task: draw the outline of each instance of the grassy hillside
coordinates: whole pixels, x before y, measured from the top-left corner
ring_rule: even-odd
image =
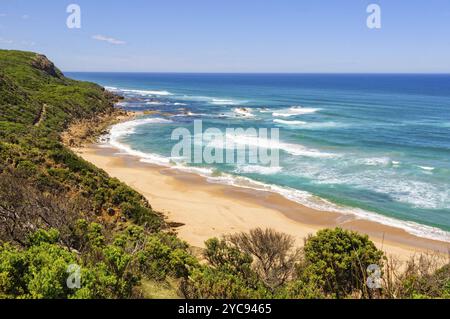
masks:
[[[177,253],[180,259],[190,258],[186,251],[187,246],[173,236],[161,233],[164,227],[163,219],[140,194],[78,157],[60,142],[60,134],[73,122],[115,112],[113,104],[118,98],[95,84],[68,79],[44,56],[29,52],[9,51],[0,50],[0,244],[0,297],[89,297],[106,298],[140,296],[135,290],[139,285],[140,277],[161,279],[173,271],[170,266],[160,267],[159,274],[146,274],[142,267],[155,267],[154,263],[166,263],[172,253]],[[89,291],[71,291],[64,288],[63,278],[67,277],[65,267],[69,262],[78,263],[92,280]],[[138,264],[136,260],[153,249],[164,249],[164,253]],[[47,258],[49,262],[61,260],[60,269],[44,263]],[[55,286],[43,283],[54,275]],[[128,250],[139,243],[140,247],[131,254]],[[36,261],[42,267],[30,267]]]
[[[93,118],[101,114],[114,112],[113,102],[117,98],[96,84],[76,81],[67,78],[48,60],[43,56],[28,52],[8,51],[0,51],[0,171],[18,175],[27,179],[40,191],[61,192],[70,197],[80,195],[88,199],[97,215],[114,211],[118,213],[115,217],[124,217],[157,230],[161,224],[161,219],[141,196],[116,180],[110,179],[106,174],[80,159],[62,145],[59,137],[62,131],[74,120]],[[134,207],[120,207],[124,202]]]
[[[442,263],[423,257],[412,260],[399,271],[398,265],[384,256],[366,236],[340,229],[321,231],[305,240],[305,247],[298,250],[292,237],[272,230],[255,229],[251,232],[207,241],[202,263],[189,253],[189,247],[168,230],[161,215],[154,211],[144,197],[116,179],[111,178],[103,171],[84,161],[61,143],[61,135],[71,123],[88,120],[92,124],[103,116],[117,112],[112,104],[119,99],[96,84],[76,81],[67,78],[44,56],[28,52],[0,50],[0,298],[248,298],[450,298],[450,266],[441,267]],[[372,279],[366,268],[374,263],[384,270],[380,287],[370,288],[365,284]]]

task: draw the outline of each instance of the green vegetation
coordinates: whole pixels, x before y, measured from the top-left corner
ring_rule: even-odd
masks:
[[[293,237],[271,230],[256,229],[249,232],[207,241],[202,260],[193,257],[188,246],[167,229],[162,216],[152,208],[142,195],[77,156],[61,142],[61,135],[71,123],[87,120],[93,122],[99,117],[116,113],[113,104],[118,98],[97,85],[68,79],[46,58],[36,53],[0,50],[0,298],[302,298],[450,298],[450,267],[432,257],[423,256],[413,259],[402,268],[391,259],[387,259],[366,236],[340,229],[322,231],[306,239],[304,248],[298,249]],[[368,272],[368,265],[378,265],[382,271],[380,288],[368,289],[366,283],[372,274]],[[80,274],[80,287],[73,287],[67,284],[74,272]]]
[[[300,299],[337,298],[449,298],[450,268],[440,256],[432,255],[420,255],[408,261],[406,267],[385,256],[367,237],[354,232],[337,228],[324,230],[306,239],[304,248],[300,250],[295,247],[294,240],[290,236],[271,230],[254,229],[249,233],[237,234],[220,239],[212,239],[207,242],[204,255],[208,263],[193,270],[190,277],[182,280],[181,291],[186,298],[276,298]],[[380,268],[379,277],[368,269],[372,264]],[[380,285],[370,287],[366,284],[370,281]]]
[[[154,212],[142,196],[117,180],[109,178],[105,172],[82,160],[60,143],[60,134],[72,121],[94,118],[100,114],[114,112],[113,102],[116,98],[97,85],[68,79],[44,57],[33,53],[12,51],[0,51],[0,173],[15,178],[21,178],[37,191],[57,195],[78,196],[87,199],[97,215],[114,211],[123,217],[157,231],[162,225],[161,217]],[[126,210],[126,214],[121,214],[122,210]]]
[[[132,226],[125,230],[116,234],[111,240],[107,240],[102,226],[95,223],[90,224],[84,220],[79,220],[72,239],[72,245],[79,247],[80,251],[63,247],[60,243],[60,233],[54,229],[37,231],[28,238],[26,246],[20,249],[7,243],[0,247],[0,298],[121,298],[140,297],[143,293],[138,284],[143,276],[162,282],[169,276],[176,277],[187,273],[187,267],[196,265],[195,259],[188,254],[176,238],[160,233],[148,236],[142,227]],[[79,265],[82,279],[80,289],[69,289],[67,283],[69,265]]]
[[[148,202],[137,192],[78,157],[61,143],[61,134],[72,122],[94,119],[98,116],[116,112],[112,104],[119,99],[96,84],[76,81],[66,78],[46,57],[29,52],[8,51],[0,50],[0,279],[0,296],[7,298],[123,298],[138,297],[142,279],[151,284],[163,283],[167,277],[174,278],[187,275],[186,265],[195,264],[195,259],[187,253],[188,246],[172,235],[163,232],[165,227],[162,216],[153,210]],[[66,284],[67,266],[74,264],[82,266],[83,289],[75,291],[68,289]]]
[[[383,264],[383,253],[377,249],[367,236],[363,236],[353,232],[345,231],[341,229],[323,230],[318,232],[316,236],[312,236],[306,240],[304,249],[305,265],[304,272],[308,275],[307,278],[314,278],[320,282],[324,292],[335,296],[339,298],[350,294],[356,290],[363,294],[371,292],[367,289],[367,268],[371,265],[377,265],[381,267]]]

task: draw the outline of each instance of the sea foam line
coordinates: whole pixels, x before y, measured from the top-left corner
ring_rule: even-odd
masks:
[[[110,145],[127,154],[141,158],[142,161],[146,161],[161,165],[168,165],[171,161],[165,157],[155,154],[146,153],[141,151],[135,150],[128,145],[121,142],[120,138],[130,135],[134,134],[136,127],[147,124],[163,124],[172,123],[172,121],[164,119],[158,118],[147,118],[145,119],[141,119],[124,122],[115,125],[111,127],[108,137],[109,143]]]
[[[121,137],[133,134],[137,126],[148,124],[158,124],[171,123],[171,121],[159,118],[148,118],[120,123],[115,125],[110,129],[109,140],[109,145],[127,154],[140,158],[141,162],[149,163],[197,174],[206,178],[209,182],[222,184],[261,191],[266,191],[278,194],[290,200],[299,204],[316,210],[332,212],[354,216],[358,218],[401,229],[409,233],[418,237],[436,240],[446,242],[450,242],[450,233],[438,228],[425,225],[410,221],[404,221],[385,216],[374,212],[367,211],[357,208],[343,207],[316,196],[308,192],[287,187],[282,187],[277,185],[262,183],[246,177],[222,173],[217,175],[213,168],[196,167],[188,166],[180,162],[174,161],[171,159],[157,154],[147,153],[135,150],[118,140]]]
[[[111,86],[105,86],[105,89],[113,92],[117,92],[130,93],[137,94],[143,96],[171,96],[184,101],[196,101],[205,102],[209,104],[221,106],[234,106],[247,103],[247,101],[240,101],[232,99],[226,98],[221,98],[204,96],[184,95],[177,95],[173,93],[166,90],[145,90],[137,89],[119,88]],[[184,103],[178,102],[173,104],[182,106],[187,105]]]
[[[168,96],[173,95],[172,93],[164,90],[146,90],[130,89],[111,87],[108,86],[104,89],[115,92],[134,93],[143,96],[152,96],[156,95],[161,96]]]
[[[244,135],[237,135],[227,134],[226,139],[231,141],[238,145],[251,146],[255,146],[260,148],[271,149],[276,149],[281,150],[295,156],[300,156],[320,158],[330,158],[335,157],[338,155],[319,151],[320,150],[312,149],[306,147],[302,145],[272,140],[272,139],[258,137],[254,136]]]
[[[348,127],[348,124],[343,123],[331,122],[306,122],[304,121],[290,120],[274,119],[273,121],[274,123],[283,125],[288,127],[304,129],[316,130],[317,129],[327,129],[344,128]]]
[[[281,187],[276,185],[259,182],[246,177],[238,177],[226,174],[224,176],[218,177],[207,177],[210,182],[220,183],[238,187],[262,191],[266,191],[278,194],[292,201],[304,206],[320,211],[332,212],[347,215],[351,215],[357,218],[374,222],[384,225],[404,230],[408,233],[421,238],[431,239],[446,242],[450,242],[450,232],[434,227],[425,225],[410,221],[405,221],[392,218],[373,212],[366,211],[358,208],[345,207],[337,205],[314,195],[308,192],[286,187]]]
[[[312,114],[317,112],[321,110],[322,109],[312,108],[306,108],[299,106],[290,107],[292,108],[277,111],[272,113],[273,117],[290,117],[299,115],[303,115]]]
[[[287,125],[306,125],[307,123],[308,122],[300,121],[291,121],[278,119],[274,119],[273,122],[275,123]]]
[[[243,148],[252,147],[261,148],[259,149],[277,150],[282,151],[294,156],[298,156],[316,158],[330,158],[339,157],[339,155],[320,151],[315,149],[311,149],[299,144],[288,143],[260,137],[241,134],[232,134],[226,133],[223,139],[211,139],[211,137],[206,134],[194,138],[195,142],[199,141],[197,145],[206,146],[218,149],[235,149],[237,145]]]

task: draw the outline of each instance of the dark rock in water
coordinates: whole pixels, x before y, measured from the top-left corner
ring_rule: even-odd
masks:
[[[108,215],[113,216],[117,213],[116,212],[113,208],[109,208],[107,211]]]
[[[37,54],[35,58],[32,62],[32,66],[37,69],[42,71],[53,77],[60,78],[64,76],[62,72],[58,69],[55,66],[49,59],[44,55]]]
[[[107,90],[103,88],[103,90],[105,94],[106,97],[114,103],[117,103],[124,100],[125,99],[124,96],[122,96],[118,94]]]
[[[127,102],[145,102],[146,100],[146,99],[139,97],[133,97],[127,96],[125,100]]]

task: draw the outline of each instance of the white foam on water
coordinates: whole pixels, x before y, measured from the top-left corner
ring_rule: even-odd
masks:
[[[192,173],[194,173],[203,176],[211,176],[213,175],[215,171],[213,169],[209,168],[201,167],[189,166],[178,163],[177,165],[173,166],[173,168],[187,172]]]
[[[250,109],[244,108],[236,108],[232,110],[235,112],[233,113],[235,113],[240,116],[245,117],[255,117],[255,116]]]
[[[167,91],[149,90],[136,90],[132,89],[128,90],[124,89],[123,92],[128,92],[138,94],[144,96],[151,96],[155,95],[160,96],[168,96],[173,95],[173,94]]]
[[[239,102],[229,99],[220,99],[213,98],[212,97],[211,104],[218,105],[235,105],[239,104]]]
[[[197,174],[206,178],[209,182],[229,185],[244,188],[270,192],[279,194],[288,199],[316,210],[333,212],[355,216],[357,218],[371,221],[401,229],[415,236],[447,242],[450,242],[450,232],[445,231],[438,228],[424,225],[409,221],[404,221],[356,208],[344,207],[330,202],[305,191],[259,182],[245,177],[222,173],[223,174],[217,174],[214,169],[209,168],[188,166],[180,161],[155,154],[151,154],[135,150],[128,146],[118,141],[119,138],[134,133],[137,126],[151,123],[160,124],[169,123],[172,121],[159,118],[148,118],[121,123],[111,127],[109,144],[126,154],[138,157],[142,162],[155,164]],[[236,173],[243,173],[274,174],[281,171],[282,167],[270,168],[255,165],[253,166],[244,166],[237,168]],[[409,185],[394,185],[400,188],[398,200],[402,200],[401,195],[407,195],[416,194],[417,204],[426,206],[426,199],[424,204],[424,198],[430,193],[417,193],[417,190],[423,189],[424,185],[415,185],[414,189],[405,190],[401,188]],[[291,147],[291,152],[300,154],[304,153],[305,148],[299,145],[281,143],[275,147],[285,149]],[[270,148],[274,147],[267,141],[259,141],[251,138],[246,141],[265,145]],[[376,163],[381,161],[368,160],[369,163]],[[384,189],[383,191],[392,191],[392,189]],[[242,136],[237,139],[242,141]],[[333,180],[328,179],[328,182],[333,182]],[[407,202],[411,202],[410,196]],[[312,151],[307,150],[307,154]],[[369,178],[373,180],[374,176]],[[316,155],[316,152],[311,152]]]
[[[273,167],[269,166],[251,165],[242,165],[237,168],[236,168],[234,172],[240,174],[255,174],[268,175],[272,175],[280,173],[283,169],[282,167],[278,166]]]
[[[342,123],[330,122],[314,123],[302,121],[292,120],[290,120],[274,119],[273,122],[275,123],[284,125],[289,127],[294,127],[302,129],[314,130],[315,129],[325,129],[342,128],[346,127],[349,125]]]
[[[132,93],[137,94],[143,96],[156,96],[154,95],[163,96],[169,96],[174,94],[164,90],[147,90],[129,89],[121,88],[106,86],[105,89],[110,91],[117,92]]]
[[[267,149],[276,149],[281,150],[295,156],[300,156],[322,158],[329,158],[334,157],[337,155],[323,152],[315,149],[311,149],[299,144],[295,144],[272,140],[270,139],[252,136],[242,135],[233,135],[229,134],[226,138],[231,140],[238,145],[247,145],[259,147]]]
[[[201,113],[194,113],[190,111],[187,111],[189,112],[174,115],[171,117],[199,117],[208,116],[207,114]]]
[[[234,186],[277,193],[292,201],[316,210],[334,212],[348,215],[352,215],[358,218],[375,222],[388,226],[402,229],[409,233],[419,237],[443,241],[450,242],[450,232],[445,231],[438,228],[420,224],[409,221],[404,221],[388,217],[377,213],[371,212],[356,208],[345,207],[337,205],[326,200],[313,195],[311,193],[287,187],[283,187],[259,182],[243,177],[237,177],[228,175],[208,179],[212,182],[218,182]]]
[[[114,139],[135,133],[135,128],[142,125],[149,124],[164,124],[173,123],[173,121],[161,118],[144,118],[142,119],[138,119],[130,121],[120,123],[113,126],[110,130],[110,135],[111,139]]]
[[[422,166],[417,166],[423,170],[428,171],[434,171],[435,169],[434,167]]]
[[[449,193],[434,185],[426,182],[416,181],[408,181],[400,180],[393,184],[389,185],[388,183],[378,186],[382,192],[386,192],[393,198],[398,201],[408,204],[420,209],[444,209],[445,207],[449,207],[450,203],[449,198]]]
[[[203,102],[214,105],[223,106],[232,106],[239,105],[247,103],[247,101],[231,99],[229,98],[222,98],[203,96],[185,95],[181,95],[183,96],[176,96],[177,99],[186,101],[190,101]]]
[[[384,195],[394,201],[412,206],[421,209],[448,209],[450,206],[450,190],[443,184],[433,184],[429,182],[412,179],[410,176],[404,176],[405,172],[399,172],[397,164],[391,168],[387,166],[386,162],[381,162],[381,166],[368,170],[361,170],[354,166],[354,162],[349,161],[344,157],[338,161],[345,166],[344,170],[328,165],[328,163],[310,163],[295,172],[300,177],[314,180],[315,183],[329,185],[344,185],[352,187],[362,191],[366,190],[372,192]]]
[[[320,151],[315,149],[311,149],[302,145],[283,142],[261,137],[242,134],[234,134],[226,133],[223,139],[211,139],[207,134],[203,134],[203,138],[202,145],[222,149],[230,148],[233,149],[237,146],[246,147],[252,147],[266,149],[283,151],[294,156],[298,156],[318,158],[332,158],[337,157],[340,155]],[[199,138],[195,138],[195,141],[199,141]]]
[[[301,125],[305,125],[309,123],[302,121],[292,121],[277,119],[276,119],[272,121],[275,123],[286,125],[292,125],[296,126]]]
[[[299,106],[290,107],[292,108],[277,111],[272,113],[273,117],[289,117],[301,115],[313,114],[321,110],[322,109],[312,108],[306,108]]]
[[[272,110],[268,108],[262,107],[263,108],[258,108],[258,111],[261,113],[273,113],[273,110]]]
[[[109,134],[109,144],[124,153],[141,158],[141,161],[145,162],[149,162],[162,165],[166,165],[169,164],[169,159],[159,155],[155,154],[151,154],[136,150],[133,149],[128,145],[121,142],[120,139],[126,136],[134,134],[136,127],[143,125],[150,124],[163,124],[172,123],[172,121],[160,118],[144,118],[146,119],[141,119],[129,121],[117,124],[111,127]]]
[[[338,155],[330,153],[320,151],[315,149],[311,149],[304,146],[298,144],[294,144],[286,143],[281,142],[275,147],[290,154],[296,156],[300,156],[316,158],[331,158],[338,157]]]
[[[394,164],[389,157],[371,157],[373,158],[368,158],[358,159],[355,161],[357,164],[369,166],[387,166],[393,164]]]

